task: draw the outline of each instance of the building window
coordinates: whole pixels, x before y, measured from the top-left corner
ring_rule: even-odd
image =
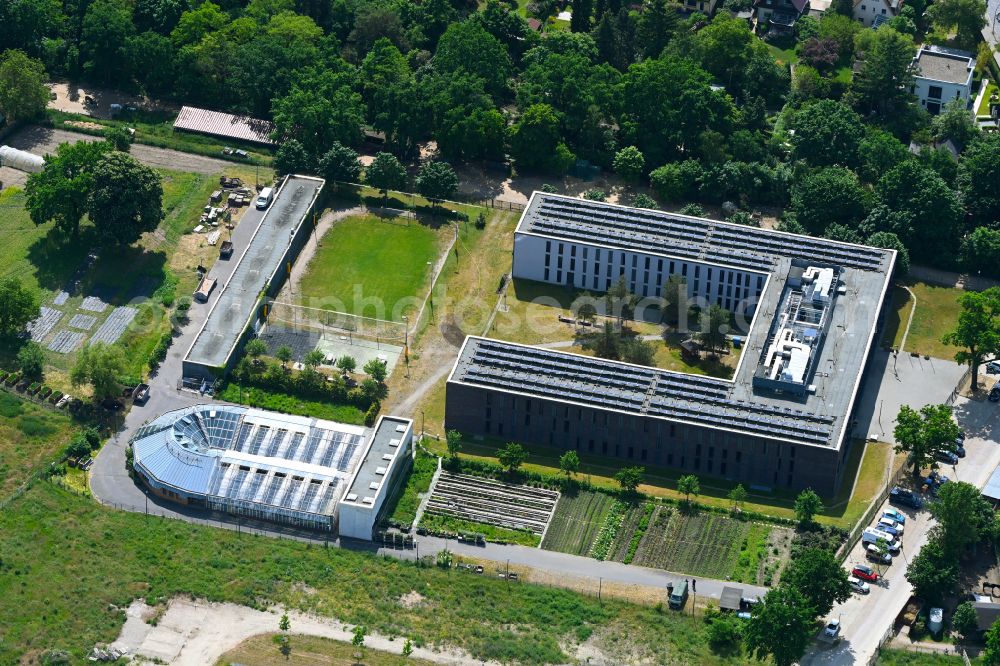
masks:
[[[630,459],[634,457],[634,447],[629,445],[628,450],[628,458]]]
[[[938,99],[938,100],[942,98],[942,87],[933,85],[928,87],[928,98],[933,99]]]

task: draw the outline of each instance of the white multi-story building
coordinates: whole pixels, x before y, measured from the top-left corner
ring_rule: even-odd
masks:
[[[876,27],[882,23],[891,19],[898,15],[903,5],[903,0],[855,0],[853,7],[853,17],[866,27]]]
[[[970,99],[973,73],[976,63],[975,56],[968,52],[931,45],[921,47],[913,62],[915,78],[912,90],[925,110],[936,116],[946,104],[956,99],[961,99],[967,104]]]

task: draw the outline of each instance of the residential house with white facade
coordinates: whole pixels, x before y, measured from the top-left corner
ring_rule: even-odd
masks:
[[[921,47],[913,62],[915,77],[912,91],[918,99],[921,107],[933,115],[939,114],[944,105],[953,100],[961,98],[967,105],[971,95],[972,81],[976,60],[973,54],[963,51],[931,45]]]

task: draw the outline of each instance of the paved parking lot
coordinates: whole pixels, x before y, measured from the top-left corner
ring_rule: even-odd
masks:
[[[897,506],[907,517],[901,551],[878,584],[873,585],[869,595],[853,595],[851,599],[833,609],[830,617],[841,617],[843,639],[833,646],[816,647],[801,660],[803,665],[829,665],[844,666],[869,663],[883,637],[890,631],[896,615],[901,611],[912,592],[912,586],[904,579],[907,564],[927,541],[928,533],[934,522],[926,508],[918,512]],[[953,480],[959,480],[983,487],[1000,461],[1000,449],[995,431],[999,406],[986,400],[976,401],[958,397],[955,406],[955,414],[959,424],[967,433],[965,447],[968,455],[955,466],[942,466],[941,473]],[[866,562],[860,542],[854,548],[844,563],[848,566]]]

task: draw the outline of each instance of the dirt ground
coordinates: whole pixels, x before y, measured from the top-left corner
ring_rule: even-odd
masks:
[[[234,165],[230,162],[179,151],[140,144],[132,144],[130,152],[137,160],[149,166],[198,173],[211,174],[223,172]],[[6,141],[7,145],[39,155],[43,155],[54,152],[60,143],[74,143],[80,141],[98,141],[100,137],[57,129],[51,129],[38,126],[29,126],[8,137]]]
[[[216,663],[221,656],[252,637],[277,632],[281,609],[262,611],[229,603],[216,603],[179,597],[171,600],[165,610],[149,607],[140,599],[133,602],[126,611],[126,621],[118,638],[112,645],[140,658],[139,663],[160,663],[175,666],[204,666]],[[296,612],[288,612],[292,635],[316,636],[350,643],[354,628],[330,618],[320,618]],[[413,657],[435,663],[456,666],[480,666],[486,663],[457,650],[437,652],[424,648],[414,648]],[[365,642],[367,647],[387,653],[401,654],[403,642],[375,634],[368,634]],[[147,623],[156,617],[156,626]],[[500,666],[491,662],[489,666]]]
[[[55,93],[56,98],[48,103],[49,108],[65,112],[89,115],[96,118],[110,118],[110,105],[114,103],[125,105],[132,105],[145,110],[152,110],[169,108],[156,101],[122,92],[88,85],[82,85],[66,82],[56,82],[48,84],[51,91]],[[86,95],[94,98],[95,104],[85,104]]]

